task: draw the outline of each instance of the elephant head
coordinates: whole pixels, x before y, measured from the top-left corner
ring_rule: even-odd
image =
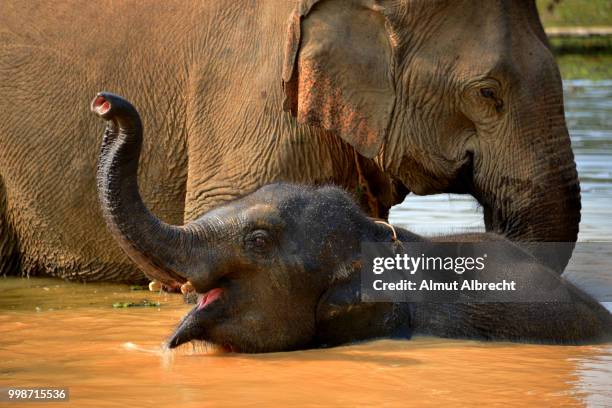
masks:
[[[284,106],[302,123],[316,125],[336,133],[364,156],[377,159],[386,172],[415,194],[455,193],[472,194],[483,207],[486,229],[501,234],[516,242],[576,242],[580,217],[580,192],[575,163],[565,122],[561,80],[533,1],[407,0],[398,1],[370,0],[302,0],[290,18],[283,66]],[[544,245],[535,255],[560,273],[571,255],[571,249],[561,256],[551,255]]]
[[[320,301],[333,283],[346,277],[353,258],[359,254],[362,235],[358,230],[369,221],[347,193],[332,187],[314,188],[280,184],[266,186],[243,198],[213,210],[185,226],[173,226],[164,223],[147,210],[138,191],[137,172],[142,140],[142,125],[136,109],[127,101],[111,93],[99,93],[92,103],[92,112],[108,121],[104,135],[97,176],[99,196],[104,218],[115,238],[128,255],[149,277],[169,286],[176,286],[189,281],[199,295],[198,304],[183,321],[168,345],[174,347],[193,339],[205,340],[235,351],[258,352],[285,350],[305,347],[313,341]],[[369,334],[373,325],[367,322]],[[389,305],[374,305],[385,309]]]

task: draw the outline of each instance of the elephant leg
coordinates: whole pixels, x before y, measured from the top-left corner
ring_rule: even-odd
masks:
[[[0,276],[14,275],[18,275],[21,269],[20,264],[20,260],[19,245],[16,233],[10,221],[8,210],[8,198],[6,189],[1,174],[0,176]]]

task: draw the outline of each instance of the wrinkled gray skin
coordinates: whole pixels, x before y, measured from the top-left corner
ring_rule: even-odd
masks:
[[[389,242],[392,236],[390,228],[376,223],[362,212],[347,193],[335,187],[306,187],[289,184],[268,185],[245,197],[215,209],[182,227],[165,224],[148,211],[138,192],[137,172],[142,144],[142,124],[134,107],[120,97],[102,92],[92,102],[92,111],[108,121],[104,135],[98,170],[98,186],[103,215],[113,235],[132,260],[150,277],[167,284],[190,281],[199,296],[198,304],[183,320],[169,342],[171,348],[192,340],[204,340],[235,352],[267,352],[326,346],[379,337],[409,337],[415,333],[447,337],[574,344],[605,341],[612,332],[612,317],[602,306],[548,268],[537,264],[524,265],[529,256],[513,244],[494,234],[455,235],[436,239],[442,241],[499,241],[508,243],[509,253],[495,257],[498,263],[486,270],[487,278],[496,281],[509,276],[517,279],[523,287],[541,287],[545,285],[562,285],[559,300],[546,303],[486,304],[444,303],[360,303],[361,242]],[[398,228],[398,239],[407,244],[427,239]]]
[[[275,181],[315,184],[335,183],[354,193],[370,215],[384,217],[390,206],[401,201],[408,190],[418,194],[456,192],[474,195],[483,207],[487,229],[504,235],[514,241],[575,241],[579,223],[580,197],[574,161],[564,120],[561,81],[532,1],[412,0],[390,1],[252,1],[247,8],[241,1],[186,2],[182,0],[113,2],[109,1],[0,1],[0,274],[44,274],[80,280],[139,281],[143,275],[127,260],[106,229],[95,196],[96,123],[85,107],[88,99],[100,89],[111,89],[131,97],[142,112],[143,122],[155,136],[146,140],[139,174],[144,202],[164,221],[176,224],[190,222],[212,208]],[[547,261],[560,272],[568,257]]]

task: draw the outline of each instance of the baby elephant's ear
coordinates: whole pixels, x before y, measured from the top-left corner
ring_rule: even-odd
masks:
[[[324,1],[302,0],[290,17],[286,40],[283,70],[283,84],[285,95],[284,109],[296,117],[299,123],[318,126],[335,133],[351,145],[362,155],[371,158],[377,154],[385,140],[395,101],[395,95],[392,78],[393,62],[392,46],[385,24],[386,20],[380,10],[369,1],[328,0]]]
[[[379,337],[397,337],[410,338],[409,330],[402,329],[410,326],[410,317],[396,310],[396,305],[391,303],[375,302],[362,302],[361,298],[359,274],[355,274],[351,279],[335,283],[329,288],[319,301],[316,318],[317,330],[316,340],[320,345],[332,346]]]

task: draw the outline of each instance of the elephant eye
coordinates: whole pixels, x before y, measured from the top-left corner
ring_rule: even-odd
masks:
[[[501,113],[503,109],[504,104],[502,99],[498,97],[497,96],[495,90],[492,88],[485,87],[480,89],[480,94],[484,97],[491,100],[494,104],[495,110],[499,113]]]
[[[493,89],[489,88],[481,88],[480,91],[481,95],[486,98],[493,98],[495,97],[495,93]]]
[[[248,234],[245,241],[248,248],[258,252],[264,252],[269,246],[270,241],[268,232],[264,230],[257,230]]]

